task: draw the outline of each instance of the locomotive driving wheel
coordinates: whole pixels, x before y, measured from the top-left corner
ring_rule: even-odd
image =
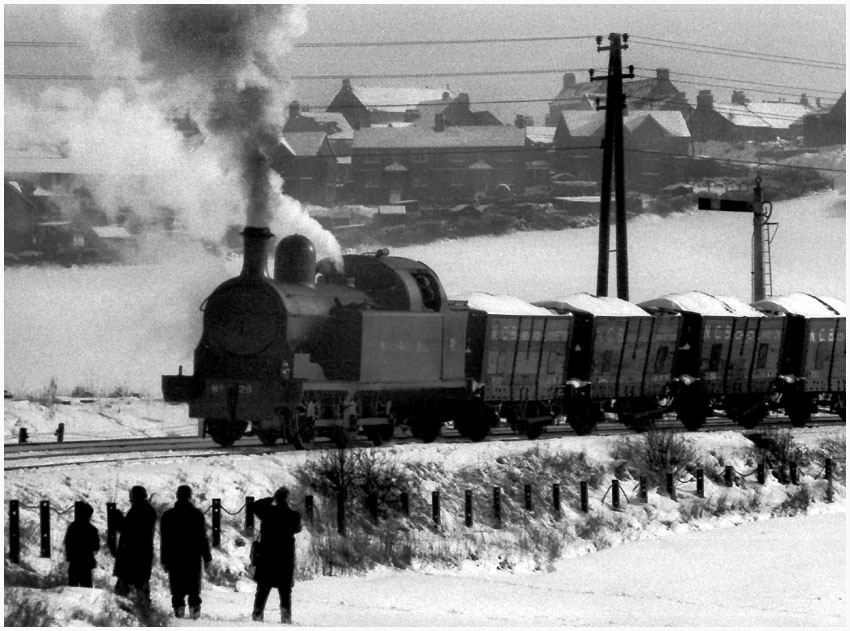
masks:
[[[708,404],[708,399],[703,390],[698,383],[693,383],[687,386],[683,384],[674,405],[678,419],[688,431],[696,431],[704,426],[707,418]]]
[[[205,419],[206,431],[215,443],[223,447],[231,447],[244,433],[247,427],[247,422],[243,421],[230,421],[226,419]]]

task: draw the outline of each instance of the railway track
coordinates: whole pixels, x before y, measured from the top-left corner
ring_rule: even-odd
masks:
[[[124,462],[130,460],[151,460],[181,458],[201,458],[218,457],[229,454],[254,455],[294,451],[291,445],[280,443],[271,447],[262,445],[256,437],[246,437],[230,448],[221,448],[209,438],[191,437],[157,437],[78,441],[59,443],[4,444],[4,471],[38,468],[47,468],[85,464]],[[710,417],[700,432],[736,431],[756,433],[768,429],[790,428],[787,417],[767,417],[756,429],[746,430],[723,416]],[[632,435],[633,431],[614,421],[605,421],[599,424],[594,436]],[[487,440],[510,441],[528,440],[525,436],[514,432],[504,425],[493,429]],[[845,422],[839,416],[831,414],[818,414],[809,422],[808,427],[844,426]],[[541,439],[576,435],[570,425],[550,425]],[[452,427],[445,427],[437,442],[468,442],[467,438],[462,437]],[[675,419],[661,419],[656,424],[657,429],[686,432],[685,428]],[[401,429],[391,444],[400,445],[420,442]],[[318,438],[314,444],[314,449],[330,448],[334,445],[329,439]],[[351,446],[368,448],[373,443],[362,437]]]

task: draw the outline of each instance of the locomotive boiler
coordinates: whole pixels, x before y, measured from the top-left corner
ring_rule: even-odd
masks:
[[[317,262],[313,243],[301,234],[284,237],[275,248],[273,277],[267,277],[267,243],[273,236],[267,228],[248,227],[243,231],[244,259],[242,274],[219,285],[203,304],[203,333],[194,354],[195,375],[164,375],[163,390],[165,401],[189,403],[189,415],[199,420],[200,432],[210,435],[217,444],[228,446],[249,431],[269,446],[281,439],[303,449],[317,436],[326,436],[343,445],[362,432],[376,444],[392,438],[397,422],[407,422],[414,435],[433,441],[445,420],[456,417],[458,430],[474,439],[484,438],[494,420],[470,396],[465,376],[467,311],[450,303],[436,274],[427,266],[411,259],[389,256],[385,249],[369,255],[343,255],[341,269],[330,258]]]

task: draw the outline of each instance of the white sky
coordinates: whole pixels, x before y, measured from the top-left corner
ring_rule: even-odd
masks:
[[[752,100],[798,100],[801,92],[833,103],[846,88],[846,12],[844,3],[794,4],[580,4],[576,3],[524,4],[328,4],[309,4],[306,34],[295,42],[384,42],[470,39],[589,36],[581,39],[515,43],[327,48],[295,48],[290,56],[292,76],[332,76],[327,79],[294,80],[291,95],[305,105],[326,106],[339,89],[341,75],[436,74],[406,79],[354,79],[358,84],[429,87],[469,93],[475,109],[489,109],[509,124],[517,113],[533,114],[536,124],[542,124],[548,103],[558,93],[564,71],[575,70],[579,81],[587,80],[587,68],[606,69],[608,52],[597,52],[593,36],[615,32],[631,34],[630,48],[623,53],[623,64],[633,64],[639,77],[653,76],[657,67],[669,67],[674,84],[694,103],[699,89],[711,89],[718,103],[728,103],[732,89],[743,89]],[[85,74],[88,70],[87,52],[81,49],[11,47],[5,46],[5,73]],[[57,8],[45,5],[5,5],[5,41],[71,41],[69,32],[57,17]],[[504,71],[508,70],[555,70],[545,74],[509,74],[493,76],[445,76],[454,73]],[[35,88],[34,81],[6,80],[6,89]],[[491,103],[500,100],[520,103]]]

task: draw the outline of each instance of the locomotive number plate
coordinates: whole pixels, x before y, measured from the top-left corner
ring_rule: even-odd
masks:
[[[217,383],[208,383],[208,390],[210,394],[219,395],[227,394],[231,387],[235,387],[238,394],[240,395],[253,393],[253,387],[249,384],[239,384]]]

